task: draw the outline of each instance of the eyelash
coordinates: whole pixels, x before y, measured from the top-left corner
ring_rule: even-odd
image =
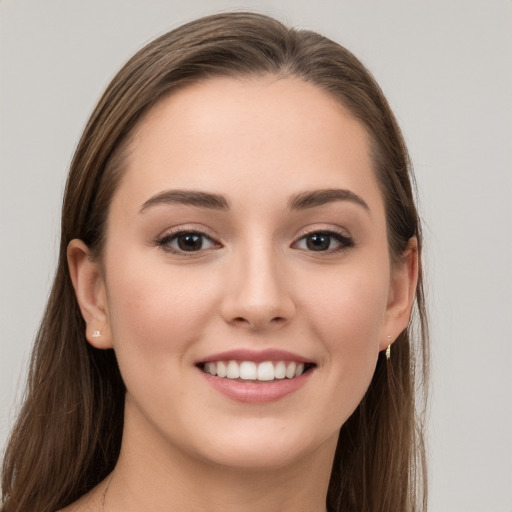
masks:
[[[210,242],[214,246],[221,247],[221,245],[205,233],[194,229],[182,230],[166,234],[156,240],[156,245],[166,252],[186,256],[193,256],[207,249],[203,248],[203,242],[198,250],[187,251],[182,249],[172,247],[170,243],[174,241],[178,241],[178,237],[187,235],[191,236],[195,235]],[[333,249],[321,250],[317,251],[310,249],[301,249],[307,252],[318,253],[322,255],[328,255],[343,252],[355,246],[355,241],[349,236],[334,230],[314,230],[304,234],[293,243],[292,247],[304,240],[315,235],[329,237],[330,239],[329,244],[330,246],[333,239],[341,245]]]
[[[166,234],[160,238],[156,240],[156,244],[160,247],[165,251],[173,254],[177,254],[187,256],[192,256],[207,249],[202,249],[203,241],[201,244],[201,248],[197,251],[188,251],[177,248],[174,248],[169,244],[173,241],[177,241],[180,236],[184,236],[186,235],[191,236],[195,235],[202,238],[203,240],[205,239],[212,243],[212,245],[220,247],[220,244],[216,242],[209,236],[203,232],[197,230],[191,229],[185,229]]]
[[[333,239],[339,243],[340,245],[334,248],[320,251],[310,250],[307,252],[318,253],[325,256],[346,251],[355,246],[355,242],[353,238],[341,232],[334,230],[314,230],[306,233],[301,236],[293,245],[297,245],[299,242],[315,235],[328,237],[330,238],[329,245],[330,245]]]

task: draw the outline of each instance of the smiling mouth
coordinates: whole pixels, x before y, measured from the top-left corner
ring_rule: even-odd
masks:
[[[263,382],[296,378],[313,369],[316,365],[312,363],[276,361],[266,361],[258,363],[251,361],[240,361],[231,360],[227,361],[212,361],[198,364],[198,367],[204,372],[216,377],[226,379],[242,381]]]

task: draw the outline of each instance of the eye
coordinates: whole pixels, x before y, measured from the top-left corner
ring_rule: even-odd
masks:
[[[352,238],[337,232],[331,231],[314,231],[300,238],[294,245],[296,248],[304,250],[319,252],[337,252],[354,246],[354,242]]]
[[[178,254],[181,253],[191,253],[213,248],[219,245],[205,234],[198,231],[188,231],[181,231],[163,236],[163,237],[156,242],[160,246],[166,251]]]

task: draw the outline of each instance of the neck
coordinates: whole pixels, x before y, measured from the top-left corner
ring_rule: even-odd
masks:
[[[232,468],[206,461],[171,445],[159,436],[140,437],[141,429],[135,424],[143,419],[132,421],[126,419],[120,458],[112,474],[102,485],[106,512],[149,510],[160,512],[175,510],[222,512],[242,511],[247,512],[279,512],[292,511],[325,512],[327,490],[337,438],[330,439],[311,454],[278,467],[254,468]]]

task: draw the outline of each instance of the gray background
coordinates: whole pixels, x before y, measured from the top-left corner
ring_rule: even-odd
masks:
[[[206,1],[4,0],[0,2],[0,385],[0,446],[4,443],[20,397],[31,342],[41,317],[56,261],[60,202],[67,167],[87,117],[105,86],[125,60],[146,41],[190,19],[225,9],[250,9],[269,13],[290,24],[315,29],[347,46],[370,68],[385,91],[405,133],[416,169],[427,240],[426,255],[432,320],[433,376],[429,439],[432,512],[512,512],[512,143],[512,3],[508,1],[280,1]]]

